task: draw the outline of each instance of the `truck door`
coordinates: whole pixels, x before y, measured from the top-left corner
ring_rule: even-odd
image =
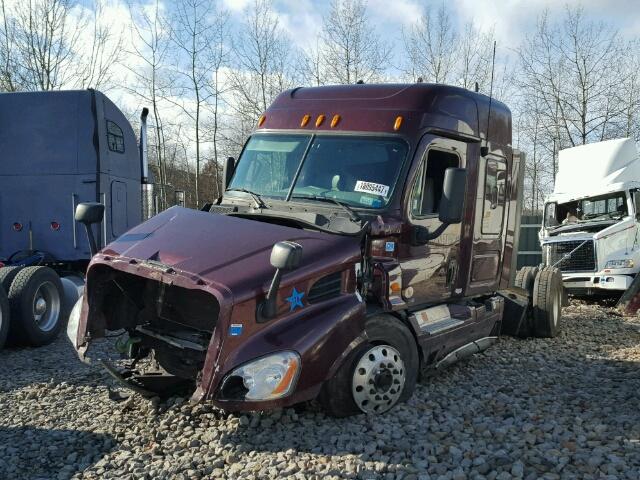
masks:
[[[476,192],[476,204],[470,276],[465,296],[497,288],[500,281],[504,235],[503,228],[508,184],[507,171],[507,162],[505,158],[491,154],[486,157],[480,157],[478,165],[478,180]]]
[[[455,294],[452,290],[456,280],[458,271],[458,259],[460,240],[460,224],[448,226],[442,234],[425,245],[409,246],[407,255],[401,259],[403,278],[404,297],[408,304],[418,305],[440,301]],[[441,223],[438,218],[438,211],[443,185],[445,169],[452,167],[465,167],[466,144],[453,140],[430,137],[433,138],[428,144],[412,179],[409,180],[411,186],[407,213],[410,224],[426,227],[430,231],[434,231]]]
[[[122,213],[127,211],[127,188],[124,182],[115,180],[111,182],[111,189],[110,196],[111,204],[110,213],[111,217],[110,221],[111,227],[111,234],[113,238],[117,238],[128,230],[127,215]]]

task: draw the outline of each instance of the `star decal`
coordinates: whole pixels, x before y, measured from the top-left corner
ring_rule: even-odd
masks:
[[[294,286],[291,296],[290,296],[285,299],[289,302],[290,308],[290,312],[295,310],[298,307],[303,308],[304,306],[302,302],[302,299],[305,294],[304,292],[298,292],[296,288]]]

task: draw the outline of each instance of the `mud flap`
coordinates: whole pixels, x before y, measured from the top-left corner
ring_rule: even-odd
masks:
[[[524,337],[529,335],[529,325],[528,318],[530,302],[526,291],[517,287],[513,287],[496,293],[504,299],[504,309],[501,334],[505,334],[518,337]]]
[[[140,373],[134,370],[128,370],[120,371],[110,363],[104,360],[100,360],[100,362],[111,376],[124,386],[145,397],[149,398],[157,396],[162,397],[169,397],[179,392],[187,389],[193,383],[188,380],[164,373],[160,372],[146,373]]]
[[[635,315],[640,308],[640,274],[637,274],[631,284],[623,294],[616,305],[616,307],[623,315]]]

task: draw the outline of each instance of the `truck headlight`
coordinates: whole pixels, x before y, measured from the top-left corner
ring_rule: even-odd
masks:
[[[624,268],[632,268],[634,267],[634,263],[632,259],[621,259],[617,260],[610,260],[606,262],[605,268],[609,269]]]
[[[272,400],[284,397],[291,393],[296,383],[299,374],[301,362],[299,355],[292,351],[283,351],[253,360],[235,369],[226,377],[222,387],[222,395],[227,399],[239,399],[259,401],[264,400]],[[240,392],[237,387],[240,380],[242,384],[243,398],[239,398]]]

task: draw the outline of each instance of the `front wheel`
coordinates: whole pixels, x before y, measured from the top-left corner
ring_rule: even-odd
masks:
[[[400,320],[390,315],[377,315],[367,319],[365,328],[367,341],[348,356],[333,377],[326,382],[321,392],[319,399],[324,409],[332,416],[343,417],[360,413],[375,414],[384,413],[399,403],[408,399],[413,393],[417,380],[419,365],[419,358],[416,342],[411,332]]]
[[[51,268],[41,266],[23,268],[16,276],[11,284],[8,296],[11,309],[12,323],[11,336],[15,333],[18,341],[25,342],[32,346],[42,346],[50,343],[56,338],[63,326],[63,288],[59,277]]]

